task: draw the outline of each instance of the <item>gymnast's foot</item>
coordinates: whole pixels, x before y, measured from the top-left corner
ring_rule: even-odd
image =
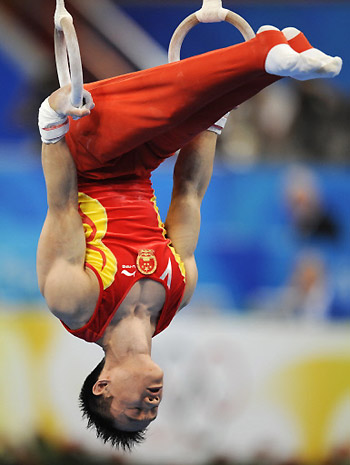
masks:
[[[302,67],[305,71],[320,63],[320,67],[315,77],[335,77],[340,73],[342,66],[342,59],[339,57],[331,57],[320,50],[313,47],[301,31],[293,27],[289,27],[282,30],[282,31],[288,42],[288,43],[294,50],[300,54],[300,63],[302,63]],[[306,79],[298,78],[302,81]]]
[[[272,47],[267,56],[265,63],[265,69],[267,73],[282,76],[287,76],[301,81],[319,78],[331,78],[336,76],[340,73],[342,66],[342,60],[338,57],[332,57],[311,46],[304,35],[300,31],[295,28],[286,28],[282,32],[289,43],[282,43]],[[264,26],[259,29],[258,34],[270,30],[279,30],[272,26]]]

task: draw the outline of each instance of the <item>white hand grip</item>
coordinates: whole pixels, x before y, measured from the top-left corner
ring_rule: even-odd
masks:
[[[200,10],[190,15],[182,21],[175,31],[171,39],[169,47],[168,56],[169,63],[170,62],[180,61],[180,57],[181,47],[184,40],[189,31],[195,26],[201,22],[198,17],[199,14]],[[237,14],[222,8],[216,12],[220,15],[219,19],[215,18],[214,14],[212,9],[211,17],[215,21],[205,21],[208,22],[212,22],[225,21],[235,26],[240,32],[246,41],[255,37],[255,33],[247,21]],[[209,15],[204,18],[208,19]]]
[[[73,23],[72,17],[65,8],[63,0],[57,0],[56,10],[54,19],[55,23],[55,54],[57,71],[59,82],[61,87],[71,84],[72,88],[71,93],[71,102],[73,106],[78,107],[82,106],[83,90],[83,76],[80,52],[78,41]]]

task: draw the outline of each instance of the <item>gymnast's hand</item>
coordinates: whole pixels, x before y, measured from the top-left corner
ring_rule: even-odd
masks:
[[[83,101],[84,105],[79,108],[73,106],[70,99],[71,93],[71,84],[63,87],[52,93],[49,99],[49,105],[55,112],[61,116],[70,116],[74,119],[78,119],[85,116],[88,116],[95,105],[92,98],[91,94],[87,90],[83,89]]]

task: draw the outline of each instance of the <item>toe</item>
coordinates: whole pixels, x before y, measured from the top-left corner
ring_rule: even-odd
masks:
[[[286,27],[288,28],[284,28],[282,31],[287,40],[291,40],[298,36],[299,35],[301,31],[294,27]]]
[[[257,32],[257,34],[267,31],[271,30],[278,31],[280,30],[277,27],[269,25],[263,25],[265,26],[261,26]]]

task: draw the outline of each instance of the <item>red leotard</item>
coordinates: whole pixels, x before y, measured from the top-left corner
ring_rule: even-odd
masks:
[[[162,282],[166,290],[166,301],[159,318],[155,334],[163,330],[171,321],[179,307],[185,286],[183,265],[171,246],[157,214],[150,179],[151,172],[163,161],[230,110],[280,78],[266,74],[264,65],[267,53],[274,45],[287,42],[284,36],[280,31],[265,31],[248,42],[162,66],[90,84],[85,87],[91,92],[96,106],[90,116],[77,121],[72,121],[66,140],[76,164],[78,173],[80,213],[84,224],[87,244],[86,266],[94,270],[99,280],[101,289],[99,300],[92,318],[82,329],[72,331],[66,327],[73,334],[91,342],[97,341],[102,335],[126,294],[137,280],[147,278]]]
[[[182,262],[167,238],[156,207],[154,194],[149,180],[135,182],[134,180],[109,184],[96,184],[81,186],[84,193],[79,192],[79,210],[84,224],[87,246],[86,265],[95,272],[100,284],[100,296],[93,316],[85,326],[77,330],[71,330],[66,326],[72,334],[89,342],[96,342],[102,335],[121,303],[136,281],[146,278],[162,283],[166,291],[166,299],[154,335],[165,329],[173,318],[180,304],[185,286],[185,272]]]

